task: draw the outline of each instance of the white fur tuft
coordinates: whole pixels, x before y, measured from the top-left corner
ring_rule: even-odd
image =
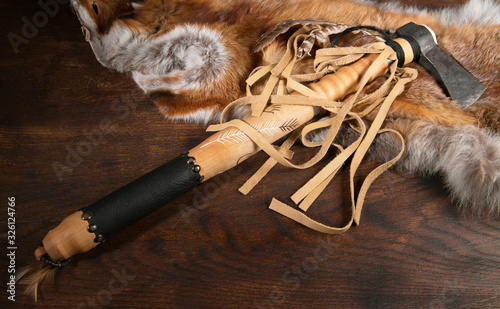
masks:
[[[433,13],[437,18],[441,22],[446,25],[459,25],[469,23],[479,24],[483,25],[490,24],[500,24],[500,4],[498,1],[488,0],[472,0],[462,6],[457,8],[451,8],[440,10],[434,13]]]
[[[171,116],[167,116],[168,120],[180,121],[184,121],[196,123],[201,123],[205,125],[212,121],[215,117],[216,118],[220,117],[220,112],[217,111],[215,107],[210,107],[212,108],[199,109],[192,113],[188,114]],[[164,112],[168,110],[164,109]]]
[[[446,184],[457,204],[476,213],[486,212],[500,214],[500,137],[490,135],[473,126],[457,127],[447,127],[429,123],[427,125],[414,128],[408,137],[406,155],[397,165],[407,171],[431,175],[442,175]]]
[[[375,5],[385,11],[390,11],[418,15],[424,15],[428,14],[435,17],[438,21],[447,26],[454,25],[460,25],[469,23],[480,24],[500,24],[500,2],[493,0],[471,0],[462,6],[453,8],[435,9],[425,8],[410,6],[404,6],[397,2],[390,2],[378,3],[374,1],[366,0],[355,0],[360,3]]]
[[[464,210],[469,210],[476,214],[485,213],[500,215],[500,136],[490,134],[474,126],[452,127],[443,126],[429,122],[420,121],[412,124],[405,139],[406,148],[403,156],[396,164],[397,168],[407,173],[413,173],[430,176],[441,176],[457,205]],[[390,134],[381,134],[375,139],[367,154],[367,159],[383,162],[390,160],[399,152],[400,144],[398,140]],[[347,126],[342,126],[335,141],[345,147],[349,145],[357,139],[359,134]],[[314,141],[323,141],[328,130],[319,130],[310,138]]]
[[[121,71],[132,71],[135,81],[146,91],[168,91],[175,93],[179,90],[194,90],[209,89],[213,83],[224,76],[228,63],[229,56],[222,42],[221,35],[214,30],[204,27],[192,25],[184,25],[176,27],[171,31],[160,37],[146,42],[137,40],[131,43],[119,54],[113,59],[114,66],[119,67]]]

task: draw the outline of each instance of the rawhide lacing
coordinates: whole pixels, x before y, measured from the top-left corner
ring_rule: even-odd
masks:
[[[302,169],[310,167],[321,160],[331,146],[338,148],[341,152],[291,197],[301,210],[289,206],[274,198],[269,208],[317,231],[333,234],[345,232],[354,223],[359,224],[361,211],[368,188],[375,179],[395,163],[404,152],[404,140],[401,134],[395,130],[383,128],[383,123],[394,99],[404,90],[405,84],[415,79],[417,75],[416,70],[408,68],[397,68],[396,52],[377,37],[377,42],[359,47],[340,47],[328,48],[329,40],[313,40],[316,47],[314,62],[314,74],[292,75],[295,64],[311,57],[308,52],[304,53],[302,43],[311,43],[311,33],[322,29],[324,25],[308,25],[299,29],[289,38],[286,53],[277,64],[256,68],[247,80],[247,96],[235,101],[224,110],[220,124],[210,126],[207,131],[218,131],[231,126],[240,129],[271,157],[239,190],[246,195],[270,170],[278,162],[287,167]],[[284,105],[288,104],[311,105],[329,113],[329,119],[309,123],[295,130],[280,147],[269,144],[256,129],[239,119],[224,122],[228,113],[237,106],[250,105],[253,116],[259,116],[268,104]],[[352,156],[350,167],[351,219],[345,226],[338,228],[325,225],[310,218],[305,213],[343,165]],[[353,89],[352,94],[337,101],[325,99],[324,94],[318,93],[306,85],[359,60],[370,54],[379,54],[361,78],[358,89]],[[398,137],[401,143],[401,150],[397,156],[374,169],[365,179],[356,197],[353,178],[369,147],[377,135],[390,132]],[[303,163],[295,164],[288,159],[294,153],[289,149],[299,137],[306,147],[319,147],[319,151],[309,160]],[[359,138],[345,149],[340,145],[333,143],[343,122],[359,133]],[[369,93],[364,93],[364,88],[380,65],[389,62],[390,63],[386,79],[378,89]],[[328,129],[324,142],[316,142],[308,139],[308,133],[320,129]],[[254,85],[268,76],[263,91],[259,94],[253,93]],[[338,33],[346,29],[347,27],[339,27]],[[301,95],[288,95],[296,91]],[[365,125],[365,121],[371,124],[368,129]],[[300,50],[300,58],[296,55]]]

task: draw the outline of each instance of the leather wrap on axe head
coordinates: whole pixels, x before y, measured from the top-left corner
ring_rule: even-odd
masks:
[[[195,159],[184,154],[161,166],[119,189],[107,196],[87,207],[82,209],[83,213],[82,218],[88,221],[88,231],[96,234],[94,242],[100,242],[142,218],[198,185],[200,181],[199,166],[195,165]]]

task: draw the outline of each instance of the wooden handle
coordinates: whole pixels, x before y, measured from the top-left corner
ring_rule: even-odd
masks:
[[[201,166],[201,173],[204,177],[204,181],[235,166],[261,149],[254,143],[240,130],[232,127],[228,127],[210,137],[199,145],[189,151],[190,156],[195,157],[197,164]],[[296,124],[297,127],[312,119],[315,114],[313,107],[302,105],[288,105],[279,107],[273,106],[266,108],[260,117],[250,116],[243,120],[262,133],[268,142],[272,143],[290,133],[285,130],[287,125]],[[324,98],[332,100],[339,100],[358,89],[362,76],[380,54],[371,54],[360,59],[351,65],[342,67],[335,73],[325,76],[319,81],[308,86]],[[386,73],[388,68],[388,62],[383,62],[381,67],[370,77],[370,81]],[[302,95],[295,91],[292,95]]]
[[[189,156],[194,157],[197,165],[201,166],[201,173],[204,177],[204,181],[233,167],[260,150],[258,146],[239,129],[229,127],[213,135],[189,152]],[[58,261],[89,250],[98,245],[94,241],[95,235],[87,230],[88,222],[82,218],[82,211],[78,211],[65,219],[55,228],[48,233],[43,240],[43,247],[38,248],[35,253],[38,259],[43,254],[47,253],[53,261]],[[313,118],[315,114],[314,108],[310,106],[292,105],[285,106],[269,106],[260,117],[250,116],[243,120],[263,134],[268,142],[272,143]],[[319,82],[309,85],[312,89],[325,98],[333,100],[341,99],[358,88],[363,74],[379,55],[373,54],[367,56],[348,66],[343,67],[334,74],[325,76]],[[383,62],[370,79],[370,81],[381,75],[386,73],[388,66],[387,62]],[[291,95],[301,95],[297,91]]]
[[[36,259],[39,259],[41,255],[48,253],[52,261],[56,262],[62,260],[66,259],[74,255],[88,251],[96,246],[98,243],[94,242],[95,235],[87,231],[88,222],[82,219],[83,211],[78,211],[67,217],[55,228],[49,231],[42,241],[43,247],[38,248],[35,252]]]

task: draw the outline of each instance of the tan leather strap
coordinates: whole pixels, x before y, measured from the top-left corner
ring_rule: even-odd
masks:
[[[327,233],[342,233],[349,229],[352,223],[359,224],[361,211],[369,187],[375,179],[395,163],[404,152],[404,140],[399,132],[383,128],[384,121],[393,101],[404,89],[404,85],[416,78],[416,70],[404,68],[399,69],[394,61],[390,66],[386,81],[377,90],[367,94],[362,93],[365,86],[388,60],[395,60],[395,52],[388,46],[382,43],[377,43],[362,47],[332,48],[317,49],[314,61],[315,74],[292,75],[296,61],[300,61],[295,55],[299,43],[307,37],[307,28],[301,28],[289,38],[285,55],[277,64],[256,68],[247,81],[247,96],[234,102],[224,111],[220,124],[208,127],[208,131],[217,131],[231,126],[243,131],[248,137],[270,156],[266,162],[239,190],[246,195],[277,163],[289,167],[300,169],[309,168],[322,160],[331,146],[338,148],[341,152],[294,194],[290,198],[298,205],[299,210],[273,199],[269,208],[317,231]],[[235,119],[228,122],[223,122],[228,110],[240,105],[251,105],[252,115],[259,115],[268,104],[284,105],[289,104],[310,105],[319,107],[329,112],[331,117],[327,119],[306,124],[293,132],[285,142],[279,147],[272,145],[254,128],[242,120]],[[349,158],[352,158],[350,166],[351,218],[344,227],[331,227],[311,219],[305,213]],[[347,99],[338,102],[326,99],[324,93],[307,85],[345,66],[357,61],[366,54],[379,54],[360,79],[359,86]],[[356,197],[355,193],[354,178],[361,162],[377,134],[393,134],[399,138],[402,146],[398,155],[374,169],[365,179]],[[306,147],[315,147],[319,149],[312,158],[302,163],[291,163],[293,153],[290,149],[299,137]],[[345,149],[333,142],[344,122],[359,133],[359,138]],[[329,129],[323,142],[314,142],[307,139],[308,133],[325,128]],[[256,95],[252,93],[252,87],[266,76],[269,77],[261,94]],[[364,119],[369,114],[371,125],[367,129]],[[303,95],[285,95],[292,92]],[[275,90],[278,95],[272,95]]]

